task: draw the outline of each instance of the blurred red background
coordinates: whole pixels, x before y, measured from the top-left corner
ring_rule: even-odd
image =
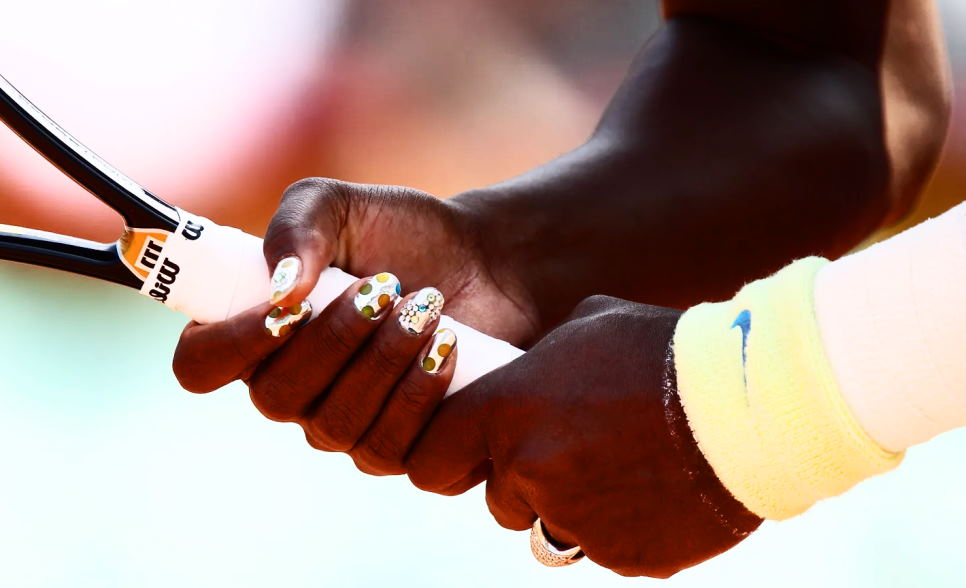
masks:
[[[311,0],[170,2],[160,6],[102,0],[78,4],[52,0],[15,4],[0,25],[0,71],[57,121],[109,161],[165,199],[202,215],[261,234],[285,186],[303,176],[330,176],[352,181],[411,185],[443,197],[517,174],[578,145],[589,134],[632,57],[659,23],[658,3],[624,0],[536,2],[467,0],[398,2],[378,0],[315,3]],[[111,241],[121,228],[118,219],[37,157],[10,133],[0,131],[0,221]],[[966,121],[957,102],[944,159],[916,212],[900,226],[907,226],[958,203],[966,192]],[[956,41],[966,29],[966,8],[951,0],[941,3],[957,89],[966,84],[966,44]]]
[[[587,136],[634,53],[656,24],[656,4],[625,1],[544,3],[476,0],[396,2],[385,0],[316,3],[310,0],[173,2],[161,7],[100,1],[78,6],[55,0],[18,5],[0,26],[0,72],[47,113],[95,151],[164,199],[220,222],[261,234],[285,186],[304,176],[327,176],[362,182],[411,185],[442,196],[510,177],[576,146]],[[105,240],[115,239],[121,226],[116,217],[56,172],[9,133],[0,134],[0,221]],[[59,13],[61,25],[47,28],[45,14]]]

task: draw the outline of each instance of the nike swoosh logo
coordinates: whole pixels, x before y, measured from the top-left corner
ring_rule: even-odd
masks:
[[[745,309],[738,314],[731,326],[731,328],[737,327],[741,329],[742,335],[742,354],[743,372],[746,366],[746,362],[747,358],[746,354],[747,342],[749,334],[751,330],[751,322],[752,318],[750,310]],[[745,373],[745,381],[747,385],[747,378]]]

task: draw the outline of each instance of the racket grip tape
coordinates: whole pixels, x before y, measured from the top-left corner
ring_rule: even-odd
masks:
[[[269,294],[270,274],[262,250],[262,240],[235,228],[222,226],[179,209],[181,224],[152,254],[150,271],[141,290],[142,294],[153,298],[201,323],[209,323],[224,320],[256,305],[266,302]],[[460,354],[447,395],[451,394],[480,377],[519,357],[523,351],[505,342],[479,332],[444,315],[438,326],[451,329],[456,333]],[[329,267],[320,275],[317,285],[308,297],[315,316],[358,279],[337,268]]]

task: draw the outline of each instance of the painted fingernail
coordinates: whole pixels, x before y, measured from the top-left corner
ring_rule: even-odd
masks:
[[[271,283],[270,302],[275,304],[289,294],[296,286],[301,269],[301,262],[299,258],[294,256],[281,259],[276,266],[271,279]]]
[[[450,329],[443,328],[436,331],[433,338],[430,349],[422,361],[422,367],[426,372],[435,374],[441,370],[444,364],[455,348],[457,339],[455,332]]]
[[[421,334],[428,324],[439,317],[444,303],[444,297],[437,289],[429,287],[422,289],[412,298],[404,304],[399,319],[401,326],[412,334]]]
[[[310,303],[306,300],[299,304],[289,307],[279,307],[273,308],[265,318],[265,333],[274,337],[283,337],[289,334],[295,329],[305,322],[312,315],[312,308]]]
[[[399,281],[392,273],[382,272],[368,279],[359,290],[354,299],[355,306],[365,316],[373,320],[379,317],[385,309],[390,308],[401,294],[401,286]]]

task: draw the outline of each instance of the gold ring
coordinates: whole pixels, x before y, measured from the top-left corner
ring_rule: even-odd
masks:
[[[542,564],[548,567],[562,567],[575,563],[584,557],[582,549],[578,546],[563,550],[558,548],[549,541],[541,519],[538,517],[531,528],[530,541],[531,550],[535,558]]]

